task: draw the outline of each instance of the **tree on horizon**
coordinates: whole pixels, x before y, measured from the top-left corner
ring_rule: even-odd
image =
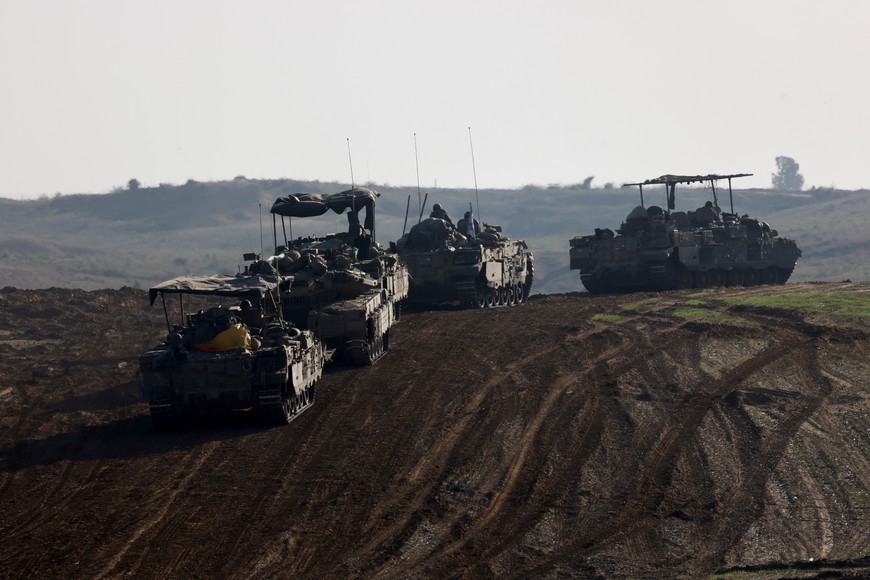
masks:
[[[777,168],[777,172],[772,174],[772,184],[776,189],[795,190],[801,190],[804,184],[804,178],[799,171],[800,166],[793,158],[785,156],[779,156],[775,158]]]

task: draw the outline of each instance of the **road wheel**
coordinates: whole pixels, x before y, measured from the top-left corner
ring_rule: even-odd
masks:
[[[516,303],[519,304],[523,303],[525,298],[524,293],[524,288],[522,284],[517,284],[515,287],[515,295]]]
[[[497,303],[497,291],[492,288],[486,288],[485,291],[486,301],[485,305],[488,309],[494,307]]]
[[[372,363],[379,358],[382,354],[382,336],[376,336],[371,339],[371,345],[369,351],[370,353],[369,362]]]
[[[677,289],[687,289],[692,287],[692,273],[682,265],[677,265],[674,275],[674,281]]]
[[[715,270],[711,270],[707,273],[708,279],[708,285],[711,287],[719,287],[723,285],[723,270],[713,269]]]
[[[510,307],[516,304],[516,293],[514,285],[510,285],[506,287],[507,303]]]
[[[772,266],[763,271],[763,283],[770,285],[776,284],[778,280],[777,269]]]
[[[697,271],[692,273],[693,287],[696,288],[706,288],[709,286],[709,282],[707,272]]]
[[[289,423],[296,411],[297,405],[295,393],[291,394],[289,392],[289,388],[286,382],[283,382],[279,390],[280,404],[280,413],[276,417],[276,422],[283,424]]]
[[[747,269],[743,271],[743,286],[748,287],[756,286],[758,283],[758,275],[757,271],[751,268],[747,268]]]
[[[527,273],[526,278],[524,283],[523,292],[524,299],[529,298],[534,278],[534,267],[531,252],[527,256]]]

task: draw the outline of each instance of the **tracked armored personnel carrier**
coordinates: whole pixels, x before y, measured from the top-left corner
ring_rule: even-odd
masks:
[[[408,265],[411,275],[410,301],[431,304],[455,302],[466,308],[478,308],[516,305],[523,302],[530,292],[533,280],[533,257],[524,241],[511,239],[502,235],[501,227],[484,224],[484,229],[473,236],[463,234],[443,219],[429,218],[418,223],[396,243],[398,254]]]
[[[168,333],[163,343],[139,357],[139,375],[143,397],[149,404],[152,419],[159,428],[174,425],[184,419],[210,411],[248,409],[259,413],[264,421],[281,424],[289,422],[314,402],[316,385],[326,361],[322,344],[310,331],[298,329],[281,318],[278,294],[280,282],[274,275],[183,277],[163,282],[149,290],[151,305],[160,297],[165,311]]]
[[[281,301],[284,318],[300,327],[312,331],[336,356],[356,365],[370,365],[388,351],[390,344],[390,329],[400,319],[401,303],[408,295],[409,271],[396,254],[383,251],[375,241],[374,210],[377,193],[367,188],[357,188],[343,192],[327,195],[301,193],[282,197],[276,200],[271,209],[274,218],[281,217],[281,233],[287,232],[284,218],[303,218],[321,215],[331,210],[339,214],[347,211],[349,231],[278,241],[278,222],[273,218],[276,254],[264,259],[254,255],[245,256],[253,261],[247,268],[248,273],[277,272],[286,280],[281,287]],[[360,224],[359,215],[365,209],[365,222]]]
[[[714,286],[752,286],[758,284],[783,284],[788,280],[801,253],[794,240],[782,237],[766,223],[745,215],[740,216],[734,210],[731,180],[752,174],[710,175],[689,176],[667,175],[626,186],[639,186],[641,204],[632,210],[616,232],[609,229],[596,229],[594,234],[576,237],[570,240],[570,269],[580,269],[581,282],[590,293],[655,289],[704,288]],[[676,184],[709,183],[712,196],[703,206],[691,211],[675,211]],[[644,203],[644,186],[665,185],[667,210],[653,204],[647,208]],[[731,212],[725,212],[719,207],[716,183],[727,179]]]

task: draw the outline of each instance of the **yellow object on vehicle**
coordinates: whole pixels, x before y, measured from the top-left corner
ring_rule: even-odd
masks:
[[[202,351],[215,352],[233,350],[237,348],[251,349],[251,336],[246,326],[242,324],[234,324],[214,337],[211,341],[194,345],[195,348]]]

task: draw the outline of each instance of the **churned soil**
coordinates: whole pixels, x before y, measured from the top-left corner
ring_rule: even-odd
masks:
[[[159,343],[165,331],[161,308],[150,308],[141,290],[0,289],[0,577],[384,578],[463,577],[695,577],[727,572],[742,577],[860,577],[870,574],[870,333],[866,319],[820,320],[794,311],[733,305],[726,297],[807,291],[807,284],[709,291],[698,301],[689,291],[592,297],[584,293],[536,297],[520,307],[469,311],[447,309],[407,312],[393,331],[389,355],[367,368],[332,367],[323,376],[315,404],[286,427],[263,427],[246,413],[209,417],[176,431],[155,431],[137,385],[137,354]],[[813,292],[857,287],[848,283],[814,283]]]

